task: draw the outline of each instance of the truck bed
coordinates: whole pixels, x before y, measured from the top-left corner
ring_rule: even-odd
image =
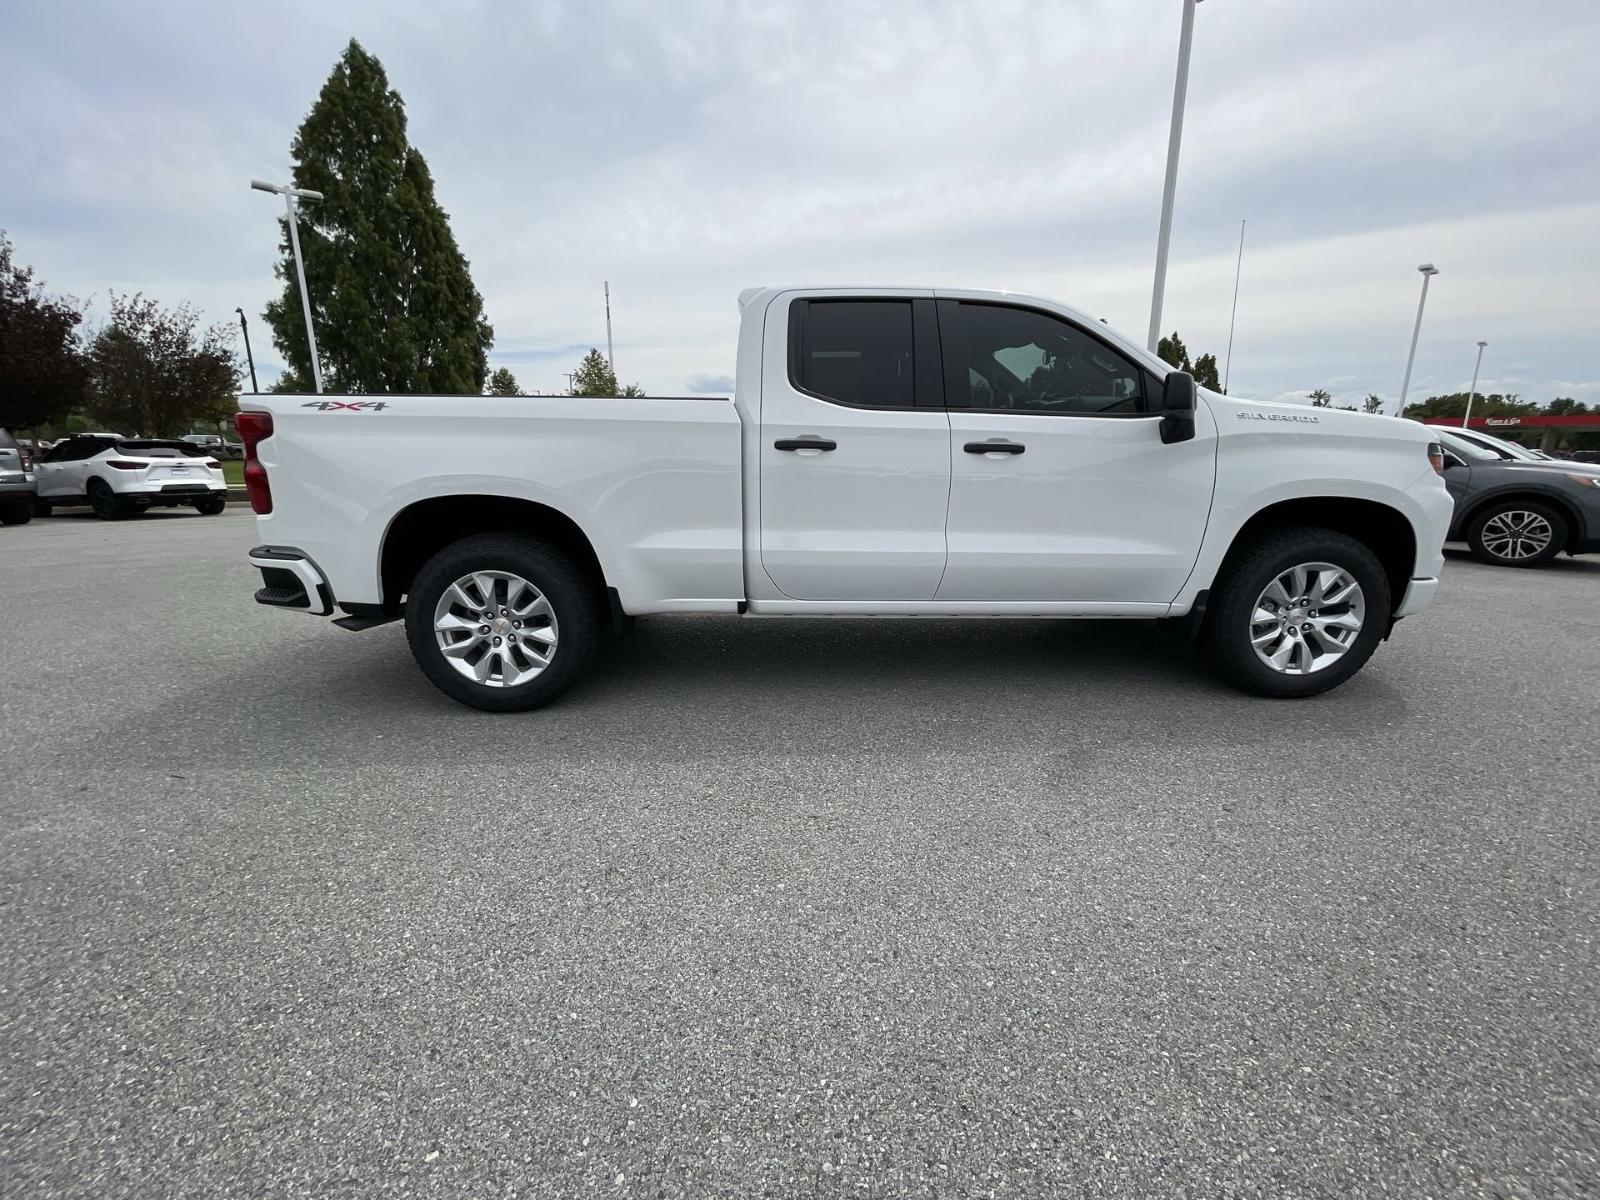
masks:
[[[731,400],[717,397],[584,398],[564,397],[249,395],[240,397],[241,410],[271,413],[274,433],[259,448],[272,492],[272,512],[258,521],[263,543],[300,550],[319,567],[340,604],[375,605],[385,600],[381,571],[385,535],[398,517],[416,505],[477,495],[543,504],[565,514],[582,528],[627,611],[641,613],[735,608],[742,598],[740,418]]]

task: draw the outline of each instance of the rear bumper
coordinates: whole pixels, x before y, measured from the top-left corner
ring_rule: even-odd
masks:
[[[166,484],[155,487],[143,487],[114,490],[117,495],[129,497],[160,498],[191,497],[227,492],[227,483],[205,480],[196,481]]]
[[[1392,615],[1397,618],[1413,615],[1424,610],[1434,598],[1439,582],[1438,578],[1412,578],[1399,605]]]
[[[34,484],[20,485],[0,484],[0,504],[32,504],[37,496],[36,488]]]
[[[332,615],[335,607],[335,600],[331,588],[315,563],[301,551],[293,547],[271,546],[256,546],[249,551],[249,561],[262,573],[263,585],[254,595],[258,603],[274,607],[292,609],[318,616]]]

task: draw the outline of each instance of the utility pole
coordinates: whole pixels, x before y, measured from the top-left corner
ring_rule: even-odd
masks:
[[[1147,347],[1153,355],[1156,351],[1159,340],[1175,190],[1189,67],[1195,9],[1199,0],[1181,0],[1183,11],[1159,233]]]
[[[248,331],[248,327],[245,315],[241,307],[235,307],[239,316],[249,367],[252,393],[259,393]]]
[[[319,202],[324,198],[321,192],[252,180],[251,189],[282,195],[285,202],[293,254],[295,262],[308,340],[310,365],[316,394],[323,391],[318,353],[313,330],[311,305],[306,285],[298,233],[296,213],[296,199]]]
[[[1422,288],[1399,399],[1397,407],[1396,418],[1403,416],[1408,389],[1430,280],[1432,276],[1440,273],[1432,263],[1418,265],[1418,270],[1423,276]]]
[[[568,395],[574,394],[573,385],[573,379],[576,372],[568,372],[563,373],[568,383]]]
[[[614,377],[615,371],[613,353],[611,314],[609,299],[609,281],[604,281],[605,295],[605,310],[607,334],[607,357],[608,365]]]
[[[1466,428],[1469,422],[1481,365],[1484,349],[1486,345],[1485,341],[1479,340],[1477,344],[1478,350],[1465,413],[1462,420],[1462,428]]]
[[[1242,267],[1242,253],[1245,231],[1245,220],[1242,219],[1238,255],[1236,263],[1236,275],[1232,309],[1230,316],[1230,328],[1227,348],[1222,393],[1227,394],[1228,381],[1231,370],[1231,350],[1233,344],[1240,276],[1240,271]]]

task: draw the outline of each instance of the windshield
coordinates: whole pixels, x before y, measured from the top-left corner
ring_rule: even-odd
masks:
[[[1499,453],[1454,432],[1441,429],[1435,429],[1442,443],[1453,452],[1467,459],[1482,460],[1502,460],[1508,456]]]
[[[1477,431],[1462,431],[1457,436],[1492,450],[1500,452],[1502,456],[1524,461],[1539,461],[1541,456],[1520,445]]]

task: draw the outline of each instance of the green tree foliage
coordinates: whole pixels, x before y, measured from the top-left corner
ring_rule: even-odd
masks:
[[[240,373],[232,348],[233,326],[224,323],[201,330],[196,312],[185,304],[169,311],[140,295],[111,295],[111,318],[90,343],[87,354],[90,382],[85,412],[100,427],[153,436],[179,433],[197,423],[219,421],[233,411]]]
[[[1409,418],[1460,417],[1465,415],[1469,392],[1459,392],[1445,395],[1430,396],[1420,403],[1407,404],[1404,415]],[[1518,416],[1531,415],[1541,411],[1538,403],[1522,401],[1518,395],[1480,394],[1473,401],[1473,416]]]
[[[1214,354],[1206,354],[1195,360],[1191,360],[1187,348],[1178,333],[1174,331],[1171,335],[1158,339],[1157,354],[1165,363],[1194,376],[1196,383],[1213,391],[1222,392],[1217,361]]]
[[[1324,408],[1331,406],[1331,394],[1324,389],[1319,388],[1309,393],[1310,406]]]
[[[1593,411],[1587,403],[1579,402],[1571,397],[1553,399],[1545,408],[1545,412],[1550,415],[1585,415]]]
[[[408,143],[403,99],[389,85],[382,64],[352,39],[292,142],[295,185],[323,193],[325,200],[300,207],[300,238],[326,389],[335,392],[481,394],[493,335],[466,261],[456,243],[423,156]],[[286,221],[280,219],[282,296],[268,305],[265,317],[289,369],[279,389],[309,385],[309,356]]]
[[[517,396],[522,394],[520,387],[512,372],[502,366],[489,375],[487,383],[487,394],[494,396]]]
[[[0,230],[0,427],[12,430],[30,430],[61,419],[84,402],[87,377],[76,332],[83,317],[71,301],[47,296],[30,267],[14,264],[12,244]]]
[[[578,396],[605,397],[637,397],[645,394],[642,388],[636,384],[619,387],[615,373],[607,360],[597,349],[591,348],[573,374],[571,394]]]
[[[1382,397],[1377,394],[1368,394],[1363,402],[1362,411],[1369,414],[1377,414],[1382,412],[1385,402]]]

